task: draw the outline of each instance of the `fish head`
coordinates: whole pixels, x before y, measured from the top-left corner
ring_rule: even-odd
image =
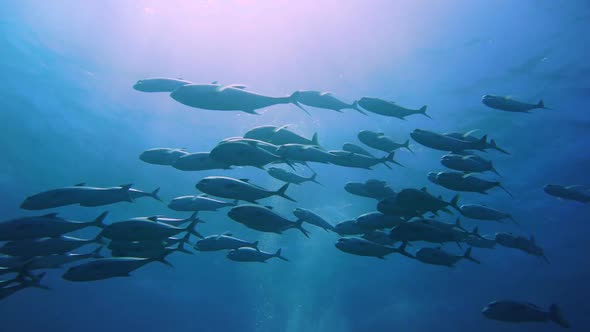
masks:
[[[133,89],[144,92],[148,90],[150,89],[146,89],[145,81],[143,80],[139,80],[133,85]]]
[[[418,142],[424,141],[428,141],[434,136],[432,132],[430,132],[420,129],[415,129],[414,131],[410,133],[411,138]]]
[[[544,187],[544,191],[549,194],[552,195],[559,195],[564,189],[564,187],[560,185],[549,184],[545,186]]]
[[[433,172],[429,172],[427,176],[428,180],[436,184],[438,183],[438,173]]]
[[[486,105],[492,105],[497,98],[498,97],[496,97],[492,95],[485,95],[483,96],[482,97],[482,103]]]
[[[212,178],[209,178],[207,177],[202,179],[194,186],[199,190],[205,192],[214,186],[214,182]]]
[[[34,197],[28,197],[21,203],[20,208],[22,209],[31,210],[36,208],[35,200]]]
[[[239,254],[238,250],[234,249],[229,251],[226,257],[231,260],[236,260]]]
[[[304,218],[306,215],[306,211],[300,208],[296,208],[293,210],[293,214],[298,218]]]

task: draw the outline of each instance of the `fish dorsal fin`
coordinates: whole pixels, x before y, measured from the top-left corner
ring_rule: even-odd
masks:
[[[124,185],[120,185],[121,189],[125,190],[129,190],[132,186],[132,184],[122,184]]]
[[[86,183],[84,182],[82,182],[80,183],[73,185],[79,187],[82,186],[86,186]]]
[[[590,190],[590,186],[586,185],[571,185],[564,188],[571,190]]]
[[[218,81],[212,81],[211,84],[213,85],[217,85],[218,83]]]
[[[147,219],[151,221],[156,222],[158,221],[159,216],[155,215],[153,216],[147,217]]]
[[[248,86],[245,85],[237,84],[232,84],[225,87],[228,88],[233,88],[240,89],[244,89]]]
[[[290,126],[290,124],[286,124],[288,125],[285,125],[278,127],[273,130],[273,132],[277,133],[278,132],[285,129]]]
[[[422,187],[420,190],[423,192],[428,192],[426,187]]]
[[[53,218],[57,217],[58,213],[56,212],[52,213],[49,213],[42,216],[42,217],[49,218]]]
[[[239,179],[240,181],[247,182],[248,184],[249,180],[250,179],[244,178]]]
[[[221,235],[232,236],[232,233],[230,231],[226,231],[221,234]]]
[[[202,193],[204,194],[200,194],[196,197],[209,197],[209,195]]]
[[[476,132],[480,131],[478,130],[480,129],[474,129],[472,130],[471,130],[467,132],[462,135],[463,137],[467,137],[470,136]]]
[[[273,210],[275,208],[272,206],[267,206],[269,205],[266,206],[264,207],[270,210]]]

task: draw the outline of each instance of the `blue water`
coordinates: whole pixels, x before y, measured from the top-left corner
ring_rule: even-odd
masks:
[[[280,246],[291,262],[272,260],[265,264],[240,264],[227,260],[224,253],[173,254],[174,269],[155,263],[134,272],[132,277],[88,283],[70,283],[61,279],[61,271],[51,271],[44,281],[52,290],[27,289],[0,302],[1,327],[6,331],[341,331],[548,331],[560,329],[554,324],[511,325],[485,319],[480,310],[494,299],[512,299],[532,302],[544,307],[558,302],[574,331],[590,331],[588,239],[590,210],[584,204],[558,200],[542,192],[545,183],[588,184],[590,116],[587,111],[589,92],[590,5],[585,1],[321,1],[141,1],[112,1],[5,1],[0,12],[0,203],[3,219],[36,214],[18,209],[24,197],[41,191],[82,182],[101,187],[130,183],[146,192],[160,186],[163,199],[198,193],[193,186],[201,178],[212,174],[245,178],[271,189],[281,184],[258,169],[240,168],[229,171],[187,172],[146,164],[137,159],[142,150],[157,147],[182,147],[192,151],[208,151],[223,138],[240,135],[258,125],[286,125],[308,137],[317,132],[322,146],[336,150],[345,142],[356,142],[356,132],[366,129],[383,132],[401,142],[416,128],[445,132],[479,129],[513,154],[488,153],[514,198],[493,189],[489,195],[461,194],[461,203],[483,203],[511,213],[522,225],[463,221],[470,228],[479,224],[481,233],[510,232],[534,237],[552,263],[503,247],[473,250],[481,265],[463,261],[453,269],[422,264],[394,254],[384,260],[346,255],[333,247],[338,236],[310,226],[310,240],[293,230],[280,236],[257,233],[230,220],[224,212],[203,214],[202,234],[230,231],[246,239],[260,239],[262,249],[273,251]],[[164,94],[146,94],[131,89],[136,80],[153,76],[181,77],[197,82],[243,83],[256,92],[282,96],[299,89],[327,90],[349,101],[365,96],[380,97],[414,109],[426,104],[433,119],[413,115],[405,121],[373,115],[366,117],[350,109],[343,114],[314,108],[310,117],[291,105],[273,106],[258,116],[241,113],[204,111],[183,106]],[[441,170],[440,153],[411,142],[415,155],[401,150],[395,158],[407,167],[366,171],[326,165],[313,166],[325,188],[310,183],[288,189],[297,204],[275,197],[263,201],[287,216],[297,206],[315,210],[334,224],[374,210],[374,201],[350,195],[343,190],[344,183],[375,178],[386,180],[396,189],[427,186],[433,192],[450,198],[454,193],[428,182],[426,173]],[[185,217],[150,199],[93,209],[74,206],[56,209],[62,216],[87,221],[108,209],[110,222],[130,217],[160,214]],[[480,101],[483,94],[509,95],[532,102],[542,98],[552,110],[538,110],[530,114],[509,114],[486,108]],[[93,236],[91,228],[75,235]],[[446,249],[460,253],[453,243]]]

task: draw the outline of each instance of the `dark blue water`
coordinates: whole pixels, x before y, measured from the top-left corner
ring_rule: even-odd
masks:
[[[383,132],[401,142],[416,128],[445,132],[479,129],[513,154],[488,153],[514,198],[494,189],[489,195],[461,194],[461,202],[486,204],[512,213],[521,225],[463,221],[470,228],[479,224],[481,233],[510,232],[534,237],[552,263],[503,247],[473,250],[481,265],[463,261],[453,268],[425,265],[394,254],[384,260],[346,255],[334,247],[337,236],[313,227],[310,240],[293,230],[280,236],[257,233],[231,221],[224,212],[202,214],[207,223],[198,227],[204,235],[230,231],[246,239],[259,238],[262,248],[271,252],[280,247],[291,262],[272,260],[265,264],[240,264],[227,260],[224,253],[175,254],[170,257],[174,269],[155,263],[134,272],[132,277],[89,283],[69,283],[61,279],[61,271],[51,271],[44,281],[52,290],[27,289],[0,302],[1,330],[40,331],[353,331],[547,331],[560,329],[554,324],[513,325],[487,320],[480,311],[490,300],[506,298],[532,302],[544,307],[557,302],[575,331],[590,330],[588,243],[590,206],[558,200],[543,193],[545,183],[588,184],[590,116],[587,111],[590,87],[588,75],[590,8],[585,1],[504,1],[482,2],[374,1],[278,2],[234,1],[221,4],[203,1],[71,2],[18,1],[3,4],[0,13],[0,203],[3,219],[36,214],[18,209],[24,197],[41,191],[82,182],[101,187],[128,183],[147,191],[160,186],[163,199],[198,193],[193,185],[205,175],[224,175],[247,179],[273,189],[281,184],[258,169],[240,168],[229,171],[185,172],[140,162],[138,153],[152,147],[182,147],[192,151],[208,151],[224,138],[241,135],[254,126],[292,124],[292,129],[309,137],[317,131],[322,146],[336,150],[345,142],[356,142],[356,132],[366,129]],[[311,118],[291,105],[271,107],[258,116],[191,109],[162,94],[144,94],[130,88],[136,80],[152,76],[180,77],[197,82],[241,83],[268,95],[284,95],[298,89],[329,90],[349,101],[365,96],[381,97],[415,109],[426,104],[433,119],[413,115],[405,121],[348,111],[343,114],[313,108]],[[273,197],[264,202],[287,216],[295,206],[314,210],[334,223],[375,210],[374,201],[350,195],[343,190],[345,182],[379,178],[387,181],[396,189],[428,186],[431,191],[449,198],[455,193],[429,183],[426,173],[443,170],[439,153],[411,142],[415,154],[401,151],[395,157],[407,167],[366,171],[326,165],[313,165],[324,188],[310,183],[288,189],[297,204]],[[75,220],[89,220],[108,209],[108,222],[157,214],[185,217],[150,199],[93,209],[74,206],[55,210]],[[539,110],[529,114],[502,113],[481,105],[483,94],[499,94],[536,102],[541,97],[552,110]],[[93,237],[95,230],[85,230],[75,235]],[[442,216],[442,220],[453,222],[454,216]],[[454,243],[446,249],[459,253]]]

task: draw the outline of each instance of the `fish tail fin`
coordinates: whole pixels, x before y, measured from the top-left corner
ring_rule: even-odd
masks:
[[[286,199],[291,201],[296,202],[296,200],[295,200],[286,194],[286,190],[288,189],[289,183],[287,183],[284,185],[278,190],[274,193],[275,195],[280,196]]]
[[[158,201],[162,202],[162,199],[158,196],[159,190],[160,192],[160,187],[157,188],[153,191],[151,192],[150,197],[151,197]]]
[[[191,216],[191,217],[188,219],[192,221],[190,223],[184,230],[190,234],[192,234],[202,239],[203,238],[205,238],[197,231],[196,230],[196,225],[200,222],[204,222],[202,221],[196,217],[198,212],[199,211],[195,211]]]
[[[286,158],[281,158],[282,161],[286,164],[292,169],[295,171],[296,171],[296,169],[293,163]]]
[[[508,220],[509,219],[515,224],[519,226],[521,226],[519,222],[510,214],[508,214],[507,218],[508,216]]]
[[[146,261],[150,262],[154,262],[156,261],[168,266],[172,268],[174,268],[174,266],[166,259],[168,255],[169,255],[174,252],[178,250],[177,249],[173,249],[167,248],[164,252],[163,254],[158,257],[150,258]]]
[[[550,313],[551,320],[553,321],[562,327],[567,328],[571,327],[570,326],[569,322],[564,318],[562,313],[558,305],[556,304],[552,304],[549,309]]]
[[[490,161],[490,171],[491,171],[497,175],[500,176],[502,176],[497,170],[491,163]]]
[[[359,106],[358,100],[355,100],[351,106],[351,108],[366,116],[367,116],[367,113],[362,110]]]
[[[478,143],[480,147],[480,148],[484,148],[487,144],[488,136],[486,135],[484,135],[479,141]]]
[[[510,197],[514,197],[512,193],[505,188],[500,182],[496,182],[496,186],[500,188],[506,192]]]
[[[458,207],[459,200],[459,196],[458,194],[453,197],[453,198],[449,203],[449,205],[459,212],[460,214],[461,212],[461,210],[459,206]]]
[[[101,245],[105,245],[106,243],[106,242],[102,235],[102,232],[101,232],[91,241],[94,243],[96,243]]]
[[[541,99],[537,104],[537,106],[536,104],[537,108],[546,109],[551,109],[551,108],[546,107],[543,100]]]
[[[297,220],[294,227],[301,231],[305,237],[309,238],[309,234],[311,233],[305,229],[304,229],[302,225],[304,221],[301,219],[302,220]]]
[[[25,279],[27,278],[23,278],[19,281],[27,287],[31,287],[43,289],[48,290],[52,289],[51,288],[40,283],[46,274],[46,272],[44,272],[37,275],[29,275],[30,280]],[[18,277],[16,278],[20,278],[22,277]]]
[[[297,92],[295,92],[289,97],[288,98],[288,103],[292,103],[293,104],[300,109],[304,111],[307,115],[311,116],[311,115],[307,109],[306,109],[298,102],[297,97]]]
[[[392,151],[385,157],[381,159],[381,162],[385,164],[388,162],[390,162],[402,167],[406,167],[405,166],[398,162],[394,160],[395,152]]]
[[[482,237],[479,233],[479,229],[477,225],[476,228],[475,226],[472,232],[465,231],[469,234],[469,235],[474,236],[481,239],[484,239],[483,236]]]
[[[467,232],[467,231],[462,225],[460,221],[460,219],[458,216],[455,222],[454,227],[462,231]]]
[[[281,254],[282,249],[280,247],[273,256],[285,261],[289,262],[289,260],[283,256]]]
[[[318,138],[318,136],[317,132],[312,136],[311,143],[312,141],[312,145],[319,146],[320,146]]]
[[[106,226],[103,222],[107,215],[108,215],[108,211],[105,211],[96,218],[92,223],[92,225],[97,227],[102,228],[106,227]]]
[[[411,254],[406,250],[406,249],[408,245],[408,241],[403,241],[397,249],[397,252],[407,257],[412,258],[416,258]]]
[[[310,179],[309,179],[310,181],[320,185],[323,186],[323,184],[317,181],[317,173],[314,172],[314,173]]]
[[[100,254],[100,253],[103,248],[103,246],[101,245],[91,252],[91,257],[97,259],[104,258],[104,256]]]
[[[509,155],[511,154],[507,151],[499,147],[494,139],[493,138],[490,142],[491,147],[496,150],[500,152],[505,154]]]
[[[191,255],[193,255],[195,254],[191,251],[185,248],[184,244],[188,242],[188,239],[185,239],[188,237],[190,240],[190,233],[187,233],[184,238],[180,241],[178,243],[177,247],[172,250],[176,251]]]
[[[258,248],[259,242],[260,241],[256,241],[252,243],[251,246],[253,248],[259,250]]]
[[[476,259],[471,256],[472,248],[473,247],[469,247],[465,252],[465,255],[464,253],[463,258],[471,261],[477,264],[481,264],[481,262],[480,261]]]
[[[427,105],[425,105],[419,109],[419,113],[420,113],[428,118],[432,119],[432,117],[428,114],[426,113],[427,109]]]
[[[402,147],[406,149],[410,152],[414,154],[414,152],[409,146],[410,141],[408,138],[402,145]]]

